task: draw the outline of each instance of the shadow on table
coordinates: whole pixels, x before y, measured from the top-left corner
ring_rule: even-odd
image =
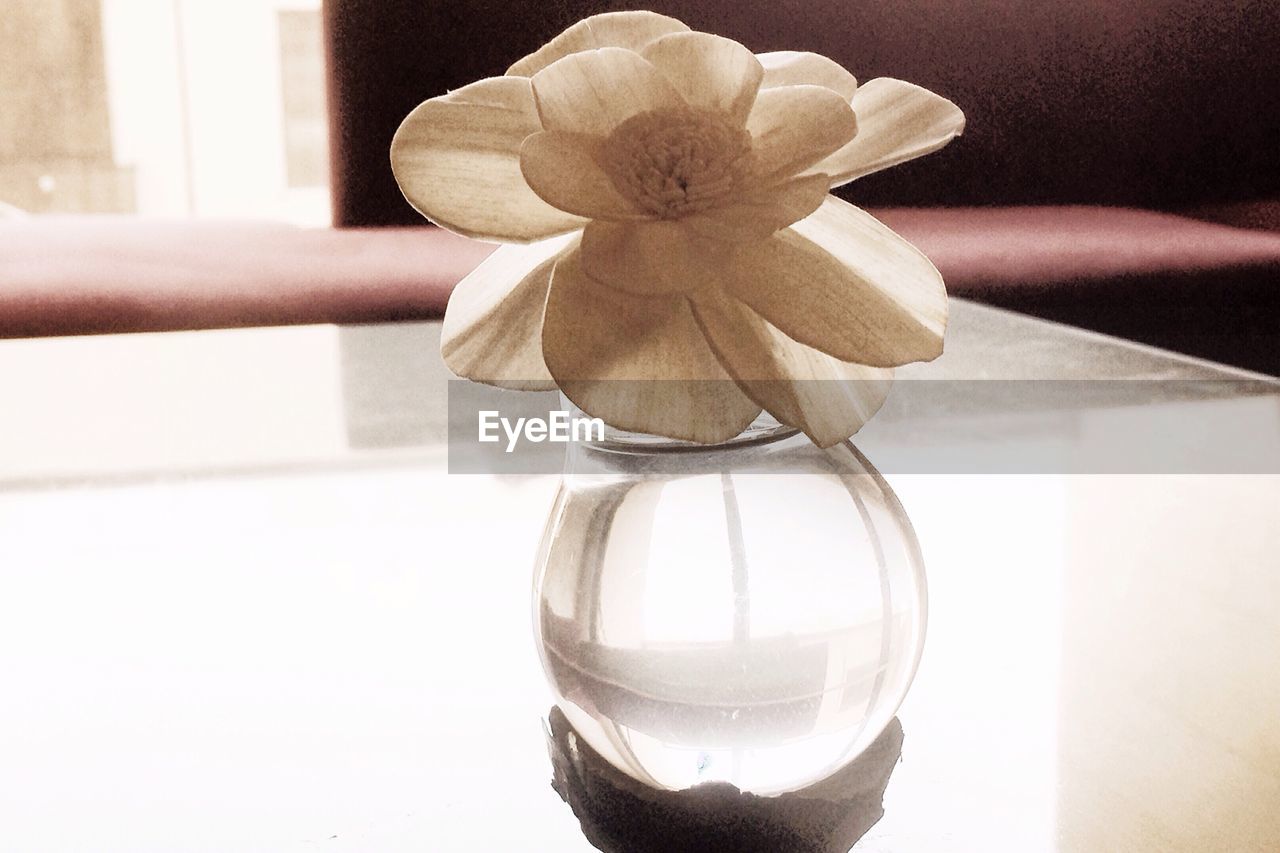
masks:
[[[851,764],[816,785],[776,797],[762,797],[742,792],[728,783],[710,783],[682,792],[654,790],[619,772],[577,735],[558,708],[551,709],[548,745],[554,768],[553,788],[570,805],[590,843],[605,853],[815,853],[846,853],[883,815],[883,793],[902,753],[903,729],[895,717],[878,739]]]

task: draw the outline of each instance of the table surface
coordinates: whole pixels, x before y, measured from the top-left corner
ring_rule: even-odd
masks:
[[[532,640],[529,594],[534,551],[557,478],[448,475],[444,442],[446,372],[437,355],[437,324],[327,326],[0,342],[0,849],[20,851],[590,851],[573,815],[553,790],[542,721],[551,705]],[[956,415],[957,446],[1098,448],[1156,410],[1162,424],[1213,423],[1212,444],[1244,446],[1262,471],[1139,473],[1073,470],[886,472],[921,537],[930,586],[930,633],[918,677],[899,714],[904,740],[879,820],[854,849],[895,852],[1280,850],[1280,533],[1280,385],[1188,358],[957,301],[944,357],[904,372],[912,379],[1143,379],[1177,392],[1081,409]],[[867,445],[926,452],[938,441],[903,411],[868,426]]]

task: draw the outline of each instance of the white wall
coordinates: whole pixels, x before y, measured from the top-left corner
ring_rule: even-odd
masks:
[[[135,166],[136,199],[139,212],[146,215],[181,216],[194,211],[187,184],[177,42],[173,0],[102,0],[103,36],[114,153],[117,163]]]
[[[279,219],[312,225],[328,224],[328,192],[321,188],[291,189],[287,186],[277,13],[281,10],[319,9],[319,0],[103,0],[103,23],[109,93],[117,161],[137,168],[139,214],[160,216],[191,215],[218,217]]]

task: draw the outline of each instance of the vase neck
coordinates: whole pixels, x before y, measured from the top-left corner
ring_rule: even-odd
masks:
[[[622,430],[606,424],[601,438],[583,442],[584,447],[595,450],[636,453],[657,453],[722,449],[770,442],[796,435],[799,430],[781,423],[766,412],[762,413],[739,434],[723,442],[708,444],[669,438],[651,434]],[[561,401],[573,417],[589,417],[562,394]]]

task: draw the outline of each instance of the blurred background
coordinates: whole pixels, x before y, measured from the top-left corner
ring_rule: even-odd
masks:
[[[6,0],[0,20],[0,203],[32,213],[113,213],[160,217],[241,217],[279,220],[304,225],[327,225],[330,221],[321,0]]]
[[[433,228],[404,200],[389,166],[389,144],[398,125],[420,102],[503,70],[578,18],[601,11],[647,7],[758,50],[803,49],[833,57],[865,82],[880,76],[907,80],[952,99],[968,116],[964,135],[939,152],[860,179],[837,190],[923,250],[943,274],[952,295],[1274,376],[1280,375],[1280,99],[1280,5],[1270,0],[1081,0],[775,0],[771,3],[686,0],[4,0],[0,21],[0,219],[0,338],[325,323],[352,324],[439,318],[454,286],[491,248]]]

